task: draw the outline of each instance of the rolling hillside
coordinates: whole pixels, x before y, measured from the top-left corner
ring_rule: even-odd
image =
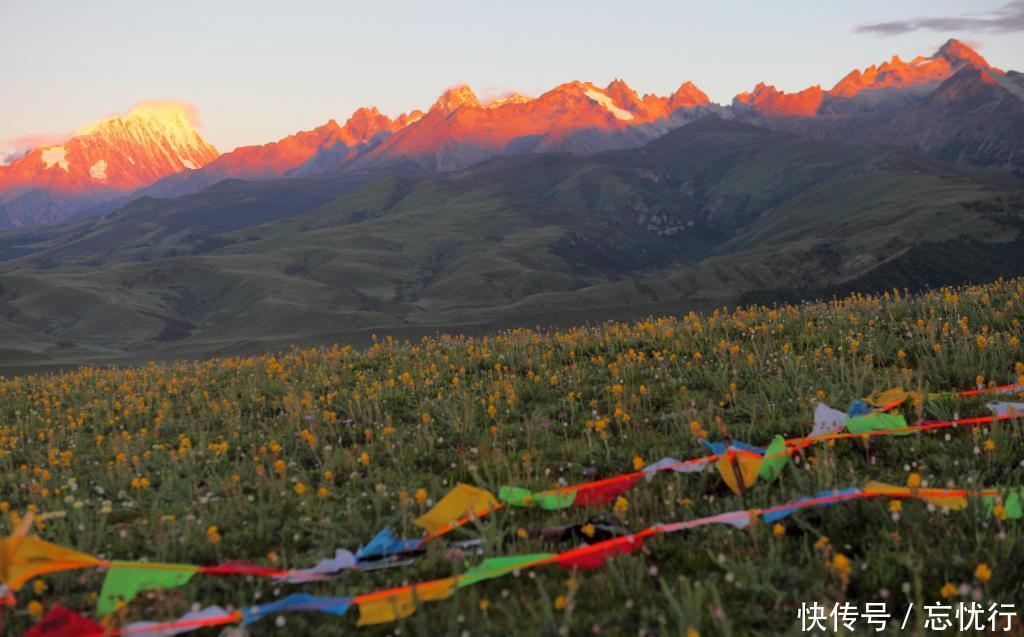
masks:
[[[1012,274],[1022,268],[1018,229],[1024,209],[1024,184],[1012,176],[950,165],[905,150],[851,147],[711,118],[681,128],[641,148],[583,158],[559,153],[491,160],[455,174],[384,177],[328,202],[330,189],[317,194],[305,183],[306,202],[296,208],[293,193],[284,192],[254,207],[254,185],[231,181],[206,193],[167,202],[141,200],[109,217],[0,234],[0,328],[6,348],[0,359],[7,368],[101,360],[120,361],[252,351],[367,337],[372,330],[414,335],[441,329],[481,329],[487,326],[582,321],[734,303],[766,289],[779,296],[814,296],[861,285],[887,267],[894,273],[875,284],[935,284]],[[934,268],[913,265],[938,248],[951,256]],[[954,266],[957,254],[970,254],[971,270],[962,272]],[[332,185],[342,191],[357,184]]]

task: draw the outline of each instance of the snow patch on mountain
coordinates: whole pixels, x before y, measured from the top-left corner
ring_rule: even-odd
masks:
[[[623,120],[631,120],[635,118],[633,114],[615,105],[611,98],[605,94],[595,89],[588,89],[584,93],[587,97],[596,102],[608,110],[617,118]]]
[[[40,157],[46,168],[50,169],[55,165],[59,165],[60,168],[67,172],[69,167],[69,163],[66,158],[67,152],[65,146],[55,146],[42,149]]]
[[[107,162],[104,160],[99,160],[90,167],[89,172],[91,179],[99,181],[106,181],[107,177],[106,173],[107,167]]]

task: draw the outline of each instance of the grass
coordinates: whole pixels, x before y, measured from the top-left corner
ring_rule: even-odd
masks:
[[[816,401],[843,408],[852,400],[897,385],[924,392],[1024,381],[1021,324],[1024,313],[1024,279],[910,295],[902,291],[796,306],[756,307],[547,332],[516,330],[480,337],[437,337],[411,343],[380,339],[368,348],[296,349],[284,354],[120,368],[84,368],[61,374],[11,377],[0,380],[0,502],[4,531],[28,506],[51,517],[36,524],[41,537],[107,558],[207,564],[235,559],[305,568],[340,547],[355,548],[388,523],[408,538],[419,535],[411,520],[460,481],[496,491],[504,484],[541,489],[614,475],[666,456],[703,456],[695,431],[717,436],[719,420],[736,439],[764,445],[778,432],[788,437],[806,434]],[[800,602],[888,601],[892,611],[909,602],[936,602],[948,582],[957,590],[947,601],[1015,602],[1021,598],[1024,540],[1019,522],[994,519],[975,501],[966,511],[946,512],[909,500],[895,516],[887,501],[876,499],[797,513],[776,529],[760,523],[745,530],[714,526],[650,541],[643,552],[616,558],[602,569],[569,575],[554,566],[469,587],[397,624],[359,630],[363,634],[624,634],[679,635],[691,628],[705,635],[797,634]],[[662,475],[627,492],[625,509],[503,510],[455,533],[453,539],[482,537],[486,556],[564,550],[572,544],[542,541],[540,529],[604,519],[637,531],[653,523],[778,504],[828,488],[858,485],[871,479],[903,484],[916,472],[928,486],[990,487],[1024,485],[1019,421],[997,426],[814,447],[775,482],[760,483],[743,498],[731,494],[716,474]],[[185,587],[141,596],[114,620],[173,619],[194,602],[245,607],[298,589],[235,577],[197,577]],[[343,595],[461,573],[481,557],[451,554],[439,541],[415,566],[374,573],[353,573],[307,588],[314,594]],[[46,577],[43,585],[26,585],[8,619],[9,635],[31,625],[30,602],[90,611],[103,575],[85,571]],[[292,614],[280,630],[271,619],[253,626],[254,634],[331,635],[355,630],[356,611],[341,619]],[[908,420],[987,414],[982,398],[940,398],[906,410]],[[991,580],[975,577],[979,563],[991,567]],[[836,566],[839,554],[848,560],[850,572]]]

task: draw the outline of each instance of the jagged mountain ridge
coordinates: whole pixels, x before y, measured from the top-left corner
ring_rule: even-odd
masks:
[[[0,227],[57,220],[77,214],[104,214],[143,196],[166,198],[198,192],[224,179],[257,180],[354,174],[378,175],[458,170],[492,157],[543,152],[567,152],[584,156],[607,150],[640,146],[709,113],[816,138],[907,146],[946,159],[1018,171],[1024,169],[1024,137],[1016,133],[1024,127],[1024,94],[1018,74],[997,69],[964,43],[951,39],[931,56],[904,61],[897,56],[884,63],[849,72],[828,91],[818,86],[787,94],[763,83],[735,97],[728,108],[713,103],[698,87],[686,81],[671,96],[639,95],[621,79],[602,87],[581,80],[562,84],[534,98],[517,94],[484,103],[465,84],[446,90],[426,112],[415,111],[391,119],[374,108],[360,108],[341,126],[333,119],[320,126],[263,145],[245,146],[213,158],[208,150],[150,170],[138,170],[133,182],[123,166],[88,163],[82,150],[62,155],[66,146],[37,148],[13,164],[0,169]],[[69,166],[74,165],[74,189],[60,183]],[[184,136],[171,131],[168,147]]]

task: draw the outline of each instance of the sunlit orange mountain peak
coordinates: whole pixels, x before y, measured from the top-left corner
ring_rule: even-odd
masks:
[[[100,190],[129,191],[150,184],[163,177],[183,170],[201,168],[218,157],[218,151],[201,137],[194,127],[197,122],[194,108],[184,103],[169,101],[142,102],[128,111],[79,128],[62,143],[32,149],[7,166],[0,167],[0,195],[9,198],[14,191],[38,188],[64,194],[78,194]]]
[[[879,65],[873,65],[863,70],[854,70],[837,83],[828,93],[832,96],[850,98],[864,91],[891,88],[933,87],[951,77],[962,68],[969,66],[999,72],[991,67],[984,58],[968,46],[958,40],[950,39],[936,53],[929,57],[919,56],[908,62],[901,60],[899,56],[893,56],[890,60]]]
[[[832,88],[826,91],[817,86],[806,89],[798,93],[784,93],[771,86],[760,83],[750,92],[741,93],[734,98],[733,105],[739,112],[750,112],[767,117],[814,117],[824,105],[865,96],[889,96],[907,92],[919,94],[929,92],[964,68],[984,69],[997,74],[1003,72],[990,66],[984,58],[963,42],[951,38],[930,57],[919,56],[909,61],[904,61],[897,54],[885,62],[849,72]]]

